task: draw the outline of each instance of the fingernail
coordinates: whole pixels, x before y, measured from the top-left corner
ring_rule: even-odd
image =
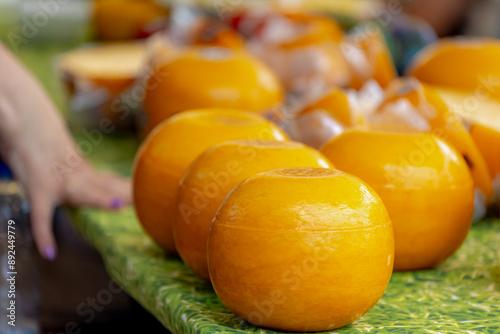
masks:
[[[50,261],[54,261],[56,258],[56,252],[55,248],[51,246],[47,246],[45,249],[44,254],[45,258]]]
[[[111,201],[110,206],[111,204],[111,208],[116,209],[122,208],[124,205],[124,203],[122,199],[120,198],[113,198]]]

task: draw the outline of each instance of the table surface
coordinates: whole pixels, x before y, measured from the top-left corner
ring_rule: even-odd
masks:
[[[434,270],[402,273],[394,273],[385,294],[372,310],[352,325],[327,333],[500,333],[500,221],[489,220],[474,225],[464,245],[452,258]],[[153,314],[173,333],[275,333],[272,331],[253,327],[229,312],[219,301],[211,286],[198,278],[177,258],[166,255],[144,234],[131,208],[117,214],[86,209],[75,211],[77,224],[80,231],[100,252],[111,276],[121,284],[127,292]]]

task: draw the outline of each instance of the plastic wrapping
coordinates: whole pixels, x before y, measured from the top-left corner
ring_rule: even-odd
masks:
[[[319,149],[331,139],[340,134],[346,129],[354,126],[361,125],[366,123],[365,116],[371,114],[378,106],[384,98],[384,92],[376,82],[370,81],[359,91],[334,88],[327,90],[322,93],[308,99],[292,112],[281,118],[279,122],[292,139],[302,142]]]
[[[323,110],[316,110],[309,113],[297,116],[298,117],[282,123],[282,126],[292,140],[301,142],[318,149],[324,145],[328,140],[338,135],[344,131],[345,127],[327,112]]]
[[[361,29],[357,30],[353,33],[346,36],[340,45],[340,49],[349,66],[350,72],[350,79],[349,86],[355,89],[360,89],[368,80],[375,80],[381,87],[386,88],[397,75],[389,50],[380,31],[376,29],[370,30],[361,26]]]
[[[203,12],[192,7],[182,6],[178,6],[173,9],[169,23],[165,31],[165,35],[177,46],[201,45],[206,46],[216,46],[237,49],[243,49],[245,46],[245,40],[233,29],[222,21],[208,16]]]
[[[228,22],[241,34],[247,38],[250,51],[270,66],[277,74],[285,87],[290,93],[302,95],[313,89],[320,90],[333,86],[346,86],[351,79],[346,61],[340,51],[339,44],[343,35],[341,28],[332,19],[319,15],[285,11],[274,8],[259,7],[237,11],[228,16]]]
[[[346,63],[340,52],[338,45],[331,43],[323,43],[319,45],[310,46],[294,49],[285,50],[278,48],[268,47],[255,43],[250,45],[251,52],[261,59],[275,71],[281,80],[285,88],[291,93],[300,95],[305,94],[311,90],[319,90],[334,86],[345,86],[349,81],[349,74]]]

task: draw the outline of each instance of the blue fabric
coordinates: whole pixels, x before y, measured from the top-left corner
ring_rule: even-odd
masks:
[[[379,25],[386,39],[397,70],[400,75],[404,75],[406,68],[411,62],[414,56],[424,47],[436,41],[438,38],[432,27],[422,20],[406,15],[400,15],[391,17],[391,20],[386,24]]]
[[[0,162],[0,179],[12,179],[13,177],[12,171],[10,169],[1,159]]]

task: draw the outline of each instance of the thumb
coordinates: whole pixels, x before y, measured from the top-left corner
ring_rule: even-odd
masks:
[[[47,260],[51,261],[55,260],[57,253],[57,249],[53,232],[52,223],[54,206],[50,200],[48,199],[46,194],[35,194],[31,198],[31,223],[34,240],[40,255]]]

